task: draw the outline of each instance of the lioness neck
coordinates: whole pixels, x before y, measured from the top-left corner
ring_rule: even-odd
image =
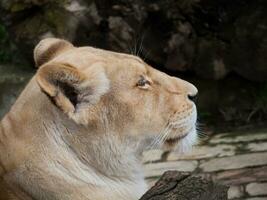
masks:
[[[77,130],[77,126],[70,122],[66,123],[61,123],[45,122],[44,124],[46,132],[49,136],[51,146],[47,148],[54,149],[52,162],[57,163],[50,172],[52,176],[59,176],[57,181],[61,182],[72,183],[70,188],[75,188],[79,190],[79,193],[85,195],[83,196],[91,195],[92,191],[87,189],[88,185],[94,188],[94,194],[98,194],[95,191],[99,190],[100,196],[106,195],[103,199],[135,199],[141,195],[146,188],[140,164],[131,145],[123,145],[121,139],[116,137],[113,133],[109,133],[87,132],[86,137],[84,131],[89,131],[80,127]],[[80,185],[84,185],[84,187],[77,187]],[[49,163],[44,163],[44,165],[48,164],[49,168]],[[57,145],[54,144],[56,141]]]
[[[117,137],[115,133],[109,132],[96,132],[96,130],[78,125],[57,109],[51,105],[45,94],[36,89],[36,84],[34,83],[27,87],[13,108],[14,109],[12,119],[8,121],[8,115],[6,118],[5,126],[9,126],[8,131],[4,130],[1,124],[1,135],[8,133],[10,142],[5,142],[5,150],[10,156],[6,161],[15,161],[12,168],[8,167],[9,171],[5,175],[5,180],[12,185],[18,185],[20,189],[24,191],[35,199],[47,199],[104,200],[111,200],[115,199],[122,200],[136,200],[145,192],[146,188],[140,164],[135,154],[135,144],[130,141],[122,141],[125,139]],[[35,104],[32,105],[31,98],[35,98]]]
[[[92,199],[96,200],[101,199],[116,199],[120,200],[125,199],[137,199],[145,192],[146,188],[140,164],[135,154],[134,144],[123,145],[122,138],[118,138],[114,133],[101,133],[90,131],[86,128],[77,125],[70,120],[65,118],[55,110],[51,111],[47,110],[46,114],[49,113],[57,116],[42,118],[39,123],[43,127],[38,134],[38,141],[33,142],[37,145],[32,149],[31,156],[12,173],[10,181],[17,184],[35,198],[40,200],[44,196],[48,199]],[[56,122],[49,119],[59,119]]]
[[[24,143],[19,139],[18,132],[19,127],[16,126],[16,120],[14,116],[10,113],[9,113],[5,115],[5,116],[0,122],[0,176],[2,176],[6,173],[15,169],[18,164],[24,160],[24,156],[22,155],[28,154],[26,148],[24,152],[22,152],[21,149],[24,148]],[[12,152],[17,152],[15,153]]]

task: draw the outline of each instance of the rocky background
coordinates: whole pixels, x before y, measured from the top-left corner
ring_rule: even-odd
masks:
[[[200,118],[200,122],[225,129],[230,129],[234,127],[246,127],[264,125],[267,118],[267,6],[267,0],[215,0],[97,0],[0,0],[0,118],[7,111],[19,92],[35,71],[32,58],[32,50],[39,40],[46,37],[60,37],[71,41],[76,45],[89,45],[121,52],[131,53],[139,56],[156,68],[176,76],[184,78],[196,84],[200,91],[198,104]]]

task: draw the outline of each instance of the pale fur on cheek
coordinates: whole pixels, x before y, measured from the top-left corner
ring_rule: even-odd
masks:
[[[191,117],[190,122],[192,124],[192,128],[191,130],[186,137],[180,140],[176,146],[174,150],[178,152],[183,153],[187,152],[191,150],[194,144],[195,145],[197,142],[198,136],[196,128],[197,114],[196,107],[194,104],[194,111]]]
[[[197,140],[197,133],[196,129],[193,129],[186,137],[179,141],[175,148],[174,149],[175,152],[184,153],[185,153],[191,150],[194,144],[196,144]]]

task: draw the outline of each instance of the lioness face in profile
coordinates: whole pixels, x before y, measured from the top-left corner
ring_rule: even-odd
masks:
[[[108,132],[117,134],[121,136],[129,136],[137,139],[154,138],[154,143],[162,143],[167,147],[173,147],[178,144],[178,147],[186,148],[188,146],[192,145],[196,138],[196,118],[197,114],[195,105],[190,99],[197,94],[197,89],[191,84],[176,77],[172,77],[153,68],[139,58],[135,56],[106,51],[89,47],[76,48],[64,41],[50,39],[41,42],[35,51],[35,56],[37,65],[42,64],[37,74],[37,81],[44,92],[48,94],[60,109],[64,112],[77,123],[87,126],[95,128],[97,132]],[[60,52],[55,54],[54,49]]]
[[[197,93],[197,89],[191,84],[176,77],[172,77],[153,68],[136,56],[102,50],[90,47],[75,47],[70,43],[63,40],[50,38],[42,40],[36,47],[34,51],[34,58],[38,71],[22,93],[10,111],[0,123],[0,142],[6,144],[4,149],[0,144],[0,173],[13,192],[20,191],[25,192],[29,198],[37,199],[114,200],[136,200],[147,190],[138,156],[143,150],[152,146],[161,145],[168,149],[179,149],[183,150],[191,146],[196,141],[196,121],[197,115],[196,106],[191,100]],[[3,140],[8,134],[8,139]],[[16,185],[19,189],[13,189]]]

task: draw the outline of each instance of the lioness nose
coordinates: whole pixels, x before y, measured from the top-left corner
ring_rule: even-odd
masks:
[[[187,88],[186,86],[187,90],[187,93],[188,99],[194,102],[196,101],[198,92],[197,88],[192,84],[188,82],[187,83]]]
[[[198,89],[192,84],[189,82],[179,78],[175,78],[174,80],[176,81],[176,87],[177,91],[179,91],[183,93],[183,95],[187,96],[189,100],[194,101],[195,101],[198,93]]]
[[[190,95],[189,93],[188,98],[188,99],[194,102],[196,102],[197,98],[197,94],[193,95]]]

